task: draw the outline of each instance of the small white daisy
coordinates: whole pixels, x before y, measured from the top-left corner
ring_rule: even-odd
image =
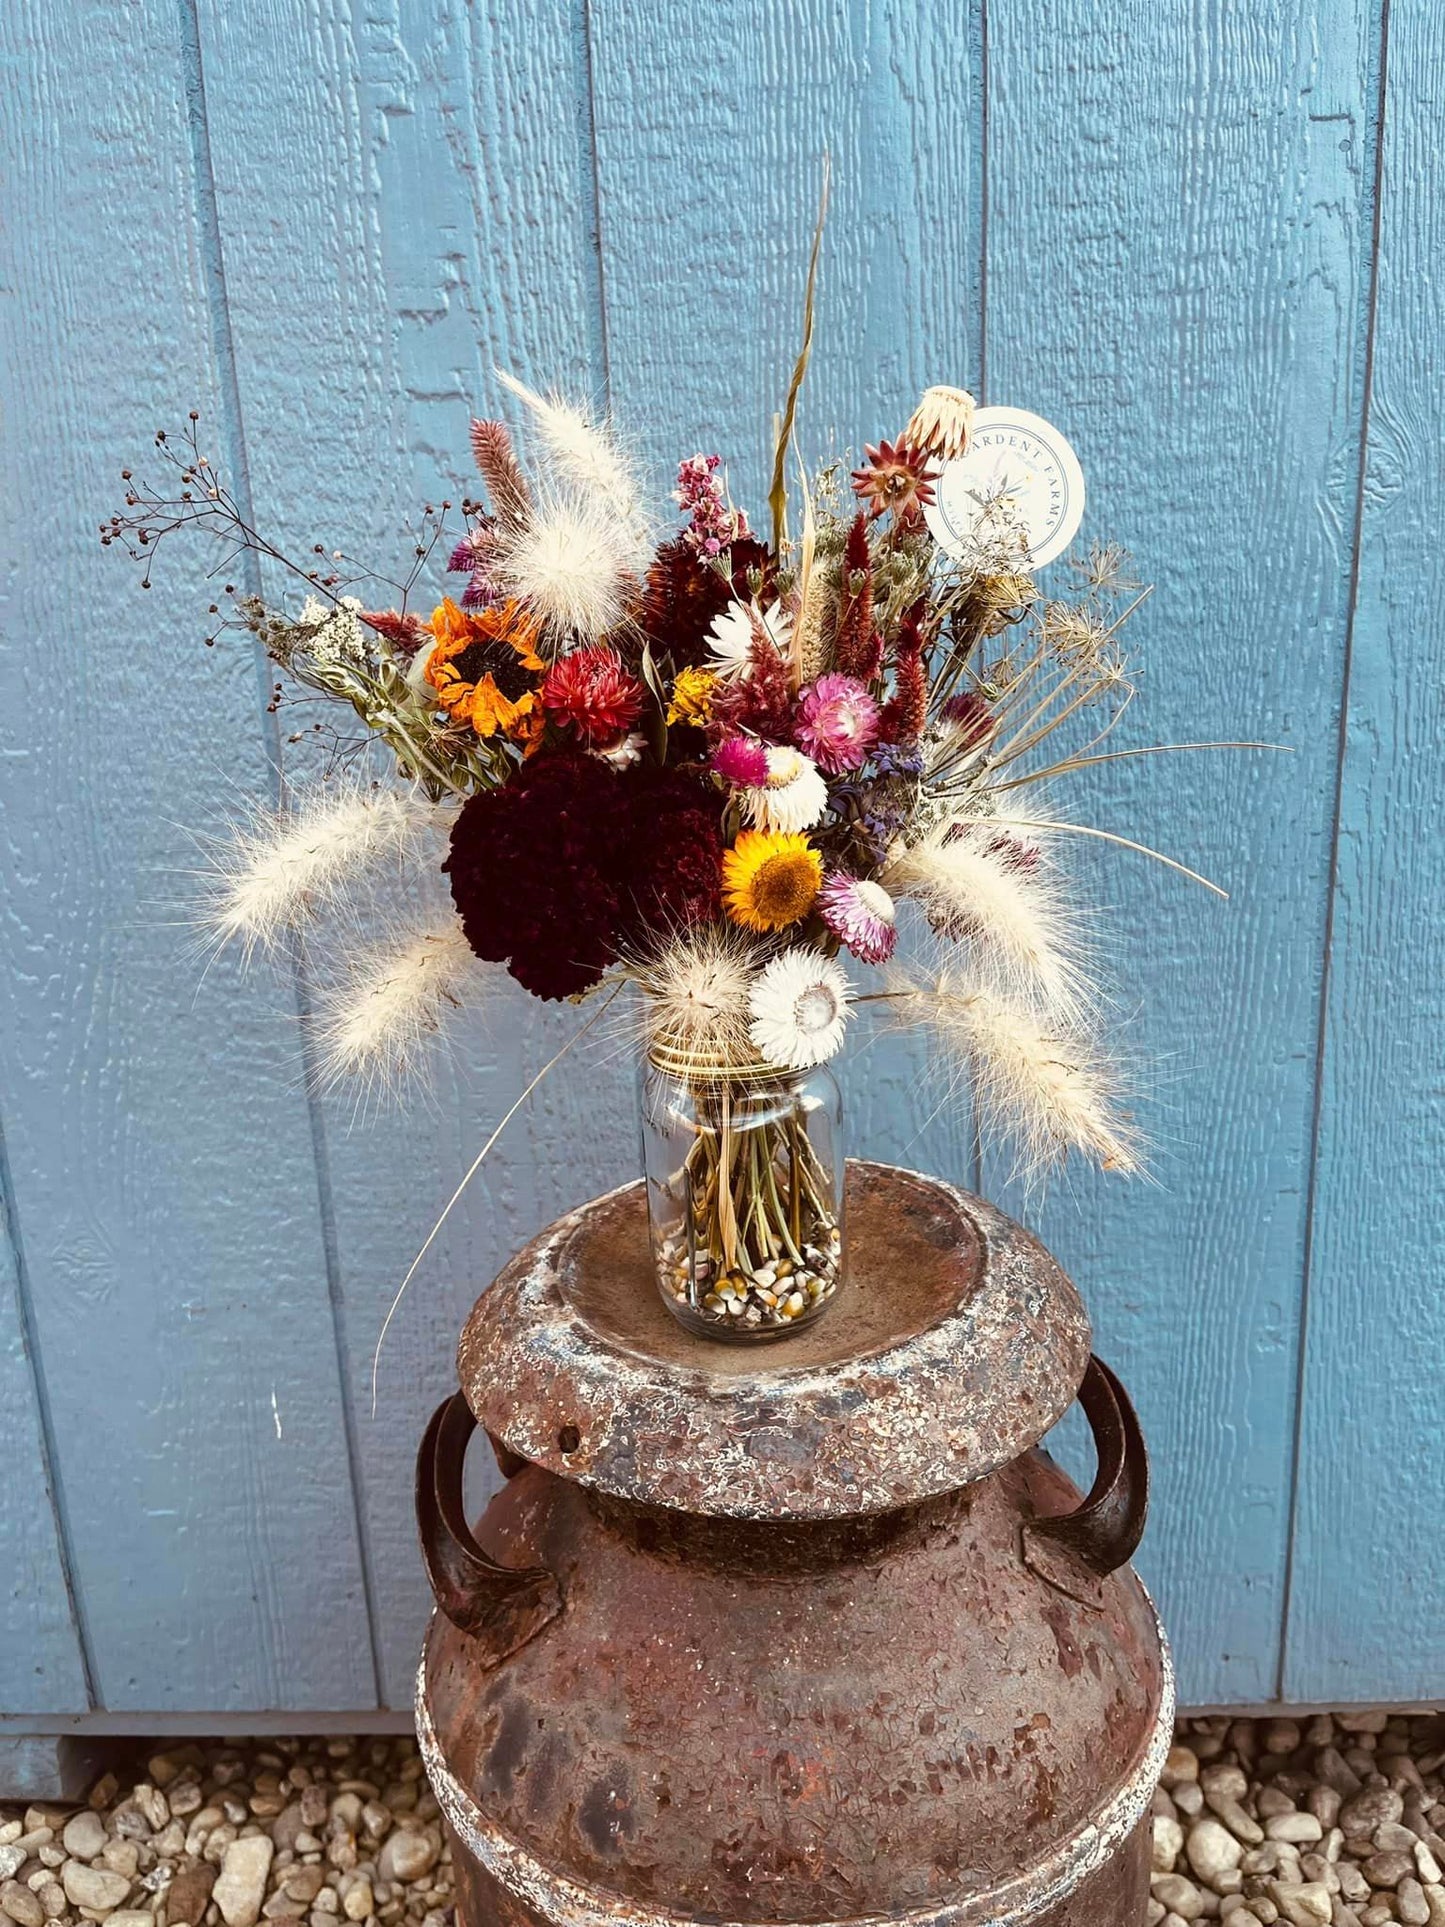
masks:
[[[850,987],[838,963],[807,948],[795,945],[770,962],[755,980],[749,999],[751,1018],[748,1035],[754,1047],[766,1061],[781,1068],[803,1070],[831,1058],[841,1046],[849,1016]]]
[[[780,654],[786,653],[791,637],[791,620],[777,604],[762,612],[757,606],[735,601],[713,621],[708,638],[713,667],[723,680],[746,679],[753,642],[760,629],[772,642]]]
[[[753,828],[789,834],[806,831],[819,823],[828,805],[827,784],[814,763],[800,752],[784,745],[767,747],[768,775],[766,785],[742,790],[739,795],[744,817]]]

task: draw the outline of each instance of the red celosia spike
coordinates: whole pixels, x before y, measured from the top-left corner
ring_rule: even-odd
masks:
[[[717,688],[712,703],[714,721],[728,728],[745,730],[775,744],[790,740],[793,704],[786,665],[772,642],[760,637],[751,646],[747,679]]]
[[[376,612],[362,612],[360,619],[391,644],[396,652],[408,658],[416,654],[423,644],[432,640],[432,630],[415,614],[389,610]]]
[[[862,681],[870,681],[878,666],[872,619],[872,570],[865,515],[860,511],[850,527],[844,550],[842,593],[834,653],[836,670]],[[862,581],[856,592],[850,585],[861,575]]]
[[[530,490],[514,452],[508,428],[500,421],[472,419],[470,433],[472,453],[486,484],[495,516],[504,527],[515,529],[524,526],[530,517],[532,504]]]
[[[927,681],[922,662],[923,639],[922,626],[927,610],[927,598],[920,598],[903,615],[894,650],[895,691],[884,706],[880,722],[880,739],[905,748],[917,742],[923,730],[927,707]]]

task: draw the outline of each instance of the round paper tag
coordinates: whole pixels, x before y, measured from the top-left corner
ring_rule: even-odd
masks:
[[[964,455],[944,465],[934,489],[935,504],[925,510],[927,525],[941,549],[964,560],[972,555],[986,522],[997,528],[1012,526],[1021,529],[1027,546],[1027,566],[1037,569],[1066,550],[1081,525],[1085,498],[1083,472],[1072,447],[1058,430],[1038,416],[1022,409],[998,406],[977,409],[969,445]]]

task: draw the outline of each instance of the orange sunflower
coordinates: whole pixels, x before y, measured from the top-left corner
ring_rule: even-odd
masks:
[[[436,641],[422,673],[449,715],[471,725],[479,736],[490,737],[500,732],[519,742],[531,742],[541,721],[539,688],[546,666],[535,650],[540,627],[515,599],[476,611],[465,611],[448,597],[434,612],[430,627]]]

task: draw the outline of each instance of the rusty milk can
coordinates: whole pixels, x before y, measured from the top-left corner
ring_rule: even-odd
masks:
[[[463,1927],[888,1922],[944,1927],[1142,1927],[1148,1896],[1150,1802],[1168,1745],[1173,1707],[1168,1655],[1150,1600],[1126,1564],[1142,1531],[1148,1470],[1137,1423],[1117,1380],[1090,1355],[1090,1328],[1072,1284],[1034,1239],[984,1202],[894,1167],[849,1167],[850,1274],[828,1319],[774,1347],[735,1350],[689,1335],[668,1315],[651,1280],[642,1187],[629,1185],[560,1221],[513,1261],[473,1311],[459,1347],[462,1391],[436,1413],[420,1452],[417,1511],[437,1605],[418,1678],[417,1721],[428,1773],[452,1833]],[[1096,1435],[1100,1472],[1087,1500],[1035,1446],[1078,1394]],[[486,1429],[507,1480],[473,1535],[462,1508],[461,1465],[474,1425]]]

